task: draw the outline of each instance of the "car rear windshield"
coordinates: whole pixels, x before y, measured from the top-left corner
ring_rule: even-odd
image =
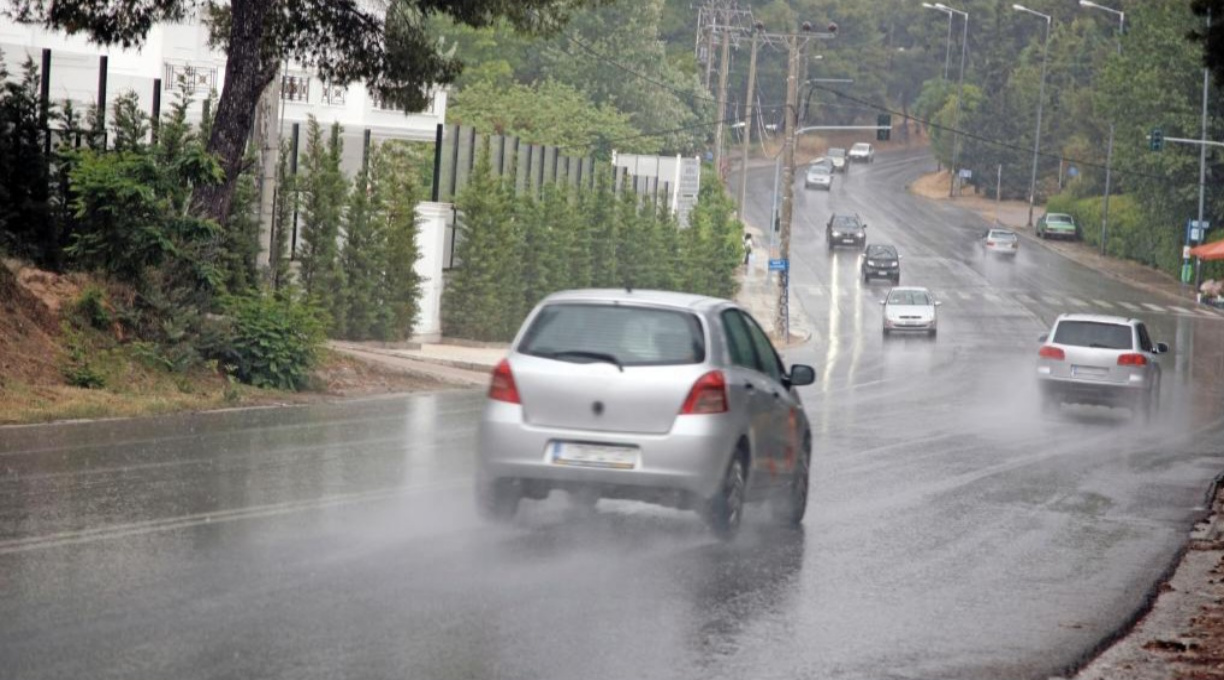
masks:
[[[1017,240],[1017,235],[1012,232],[992,232],[989,237],[994,240],[1005,241],[1012,241]]]
[[[679,365],[701,363],[705,358],[705,343],[701,323],[695,315],[687,312],[629,305],[558,303],[547,306],[537,315],[518,348],[519,353],[579,363],[607,361],[625,366]]]
[[[925,306],[931,304],[929,296],[924,291],[895,291],[891,292],[888,299],[888,303],[893,305],[916,306]]]
[[[867,248],[867,256],[872,258],[891,259],[895,259],[897,255],[896,251],[890,246],[872,245]]]
[[[863,143],[855,144],[852,148],[852,150],[857,151],[867,151],[870,149],[870,145]]]
[[[1046,222],[1069,223],[1067,224],[1074,223],[1072,219],[1069,215],[1059,214],[1051,214],[1046,217]]]
[[[809,167],[809,173],[822,174],[828,174],[832,168],[828,165],[824,164],[815,164]]]
[[[861,225],[857,219],[851,216],[834,216],[832,226],[834,229],[849,230],[861,229]]]
[[[1130,326],[1117,324],[1083,321],[1064,321],[1058,324],[1053,339],[1054,343],[1064,345],[1111,349],[1132,349],[1132,330]]]

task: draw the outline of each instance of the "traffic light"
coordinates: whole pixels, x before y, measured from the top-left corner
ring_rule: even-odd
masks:
[[[892,123],[891,122],[891,114],[879,114],[877,118],[877,140],[882,141],[886,141],[890,140]]]
[[[1163,139],[1163,131],[1159,128],[1154,128],[1151,132],[1149,138],[1151,151],[1161,151],[1163,148],[1164,137]]]

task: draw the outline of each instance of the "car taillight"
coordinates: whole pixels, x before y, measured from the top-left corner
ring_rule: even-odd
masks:
[[[1128,354],[1123,354],[1118,357],[1117,365],[1122,366],[1145,366],[1147,363],[1147,359],[1143,354],[1135,353],[1126,353]]]
[[[693,385],[680,411],[680,415],[713,414],[726,412],[728,408],[725,377],[721,371],[712,371],[700,377]]]
[[[508,360],[504,359],[494,369],[488,395],[489,399],[516,404],[521,404],[520,396],[518,392]]]
[[[995,246],[996,244],[996,242],[992,240],[988,240],[986,245],[989,246]]]
[[[1065,360],[1065,353],[1063,349],[1057,347],[1046,345],[1039,350],[1039,357],[1055,360]]]

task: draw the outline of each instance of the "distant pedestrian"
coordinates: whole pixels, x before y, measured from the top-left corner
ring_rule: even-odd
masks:
[[[743,241],[744,253],[744,264],[746,267],[750,266],[753,248],[753,242],[752,235],[745,232]]]

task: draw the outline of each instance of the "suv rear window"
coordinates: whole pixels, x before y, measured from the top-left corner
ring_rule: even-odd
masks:
[[[1014,232],[1000,231],[992,231],[989,236],[989,239],[1001,241],[1015,241],[1018,237]]]
[[[1109,349],[1132,349],[1133,343],[1131,326],[1106,323],[1082,321],[1064,321],[1058,324],[1053,339],[1053,343],[1065,345]]]
[[[520,353],[541,357],[580,363],[599,361],[599,356],[611,357],[623,366],[649,366],[695,364],[705,361],[705,343],[701,323],[695,315],[687,312],[629,305],[559,303],[546,306],[536,317],[518,347]]]

